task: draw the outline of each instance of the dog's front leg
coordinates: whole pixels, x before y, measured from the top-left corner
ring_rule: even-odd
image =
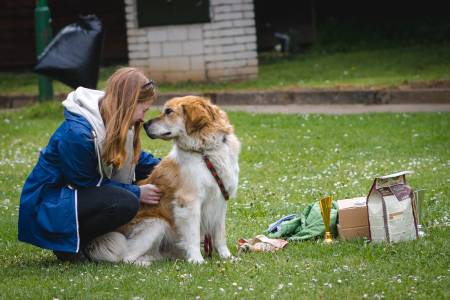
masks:
[[[220,211],[219,214],[220,214],[214,226],[213,233],[213,244],[218,253],[220,257],[224,259],[232,257],[231,256],[231,254],[227,246],[226,239],[225,221],[226,213],[226,202],[224,202],[220,208],[216,208]]]
[[[175,221],[178,235],[180,239],[179,246],[185,251],[188,262],[200,264],[205,262],[200,250],[200,211],[200,203],[197,201],[189,201],[189,202],[180,200],[175,204],[174,211]]]

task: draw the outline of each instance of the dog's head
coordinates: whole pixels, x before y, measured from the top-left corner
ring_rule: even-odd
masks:
[[[165,103],[161,115],[144,123],[144,128],[147,134],[150,138],[169,139],[189,139],[202,140],[206,141],[210,137],[219,134],[228,134],[234,132],[225,112],[208,100],[195,96],[186,96],[174,98]]]

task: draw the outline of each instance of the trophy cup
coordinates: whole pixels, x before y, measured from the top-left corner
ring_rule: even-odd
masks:
[[[330,230],[330,217],[332,205],[332,200],[331,196],[323,197],[320,201],[320,207],[324,225],[325,226],[325,230],[324,243],[328,244],[333,242],[332,237]]]

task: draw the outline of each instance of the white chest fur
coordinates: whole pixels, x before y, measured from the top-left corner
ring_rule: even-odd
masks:
[[[224,201],[222,194],[218,185],[202,157],[202,153],[190,151],[186,151],[181,149],[175,145],[169,155],[169,157],[177,161],[180,168],[180,175],[185,185],[192,187],[197,197],[204,206],[205,201],[213,200],[213,198],[220,198]],[[234,135],[229,135],[226,142],[211,150],[205,152],[224,184],[225,188],[233,199],[236,195],[238,182],[239,170],[238,159],[240,147],[239,142]]]
[[[189,261],[200,263],[204,261],[200,251],[200,239],[206,234],[211,236],[213,245],[221,257],[225,258],[231,255],[226,244],[225,220],[227,203],[214,177],[203,159],[202,154],[206,154],[211,162],[229,194],[232,198],[236,196],[239,172],[238,159],[240,148],[240,144],[238,140],[233,134],[229,134],[221,143],[217,143],[202,153],[195,151],[188,151],[175,145],[168,157],[178,162],[180,181],[180,186],[177,190],[173,210],[176,230],[178,238],[177,245],[184,250]]]

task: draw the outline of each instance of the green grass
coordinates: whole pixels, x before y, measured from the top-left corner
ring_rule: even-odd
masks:
[[[74,299],[153,299],[166,298],[195,299],[233,298],[264,299],[272,298],[289,299],[411,299],[448,299],[450,282],[449,224],[450,160],[450,114],[439,113],[425,114],[375,114],[334,116],[316,115],[273,115],[237,113],[229,114],[242,143],[240,181],[237,199],[229,202],[227,220],[228,246],[236,254],[235,244],[240,237],[250,237],[264,232],[268,224],[285,214],[299,212],[308,204],[327,194],[332,194],[335,199],[354,196],[367,195],[373,176],[406,169],[416,171],[408,180],[413,187],[426,189],[426,200],[424,204],[424,221],[426,237],[419,240],[390,245],[369,243],[363,240],[346,242],[340,241],[330,246],[314,241],[290,243],[287,248],[274,254],[266,253],[243,254],[238,260],[222,262],[216,257],[201,266],[190,265],[182,261],[162,261],[145,268],[122,264],[90,263],[81,264],[59,263],[48,251],[17,242],[17,216],[21,186],[37,159],[39,148],[45,146],[51,134],[61,121],[61,108],[58,104],[51,103],[0,114],[0,224],[0,299]],[[143,147],[159,156],[166,154],[171,146],[169,142],[151,141],[143,136]]]
[[[343,52],[325,52],[321,50],[285,57],[268,53],[260,55],[259,77],[254,80],[235,82],[207,82],[201,83],[183,82],[175,84],[160,84],[160,92],[211,92],[237,90],[273,90],[278,89],[352,87],[377,88],[395,86],[402,84],[438,80],[450,80],[450,43],[442,44],[428,44],[378,49],[366,48]],[[35,74],[28,72],[1,72],[0,77],[0,94],[37,94],[37,80]],[[106,79],[117,67],[108,67],[101,70],[100,79],[98,88],[104,88]],[[70,91],[69,87],[55,81],[54,85],[55,93],[66,93]]]

